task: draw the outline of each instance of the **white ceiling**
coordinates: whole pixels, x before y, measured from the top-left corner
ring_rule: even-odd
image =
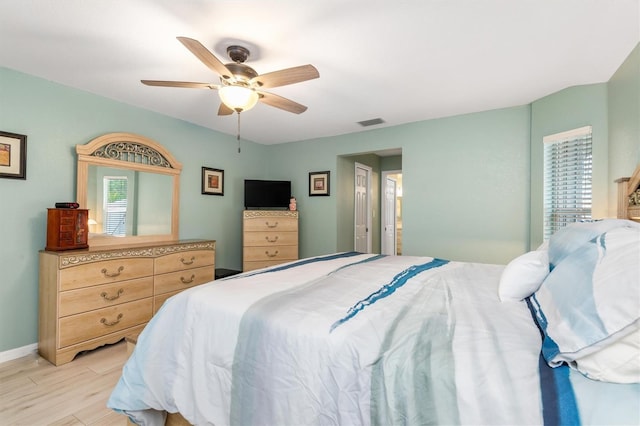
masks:
[[[320,79],[268,90],[310,107],[300,116],[261,104],[242,114],[242,138],[267,145],[363,131],[357,122],[380,117],[386,122],[368,129],[485,110],[526,104],[566,87],[607,81],[640,40],[640,0],[273,0],[218,1],[210,0],[2,0],[0,7],[0,65],[236,136],[236,116],[217,117],[218,99],[216,91],[143,86],[140,79],[218,82],[218,78],[175,38],[179,35],[197,39],[225,62],[229,62],[223,47],[236,40],[253,49],[247,64],[260,73],[311,63],[319,70]]]

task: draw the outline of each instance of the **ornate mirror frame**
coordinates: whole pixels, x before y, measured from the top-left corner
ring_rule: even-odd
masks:
[[[161,145],[153,140],[142,136],[130,133],[110,133],[94,139],[84,145],[76,145],[77,161],[77,201],[81,208],[87,208],[88,192],[89,165],[93,165],[168,175],[173,177],[172,194],[166,194],[172,196],[171,219],[171,234],[153,235],[127,236],[120,237],[99,235],[101,236],[89,235],[89,247],[102,246],[110,246],[126,244],[143,244],[164,241],[174,241],[179,239],[179,197],[180,175],[183,165],[177,161],[174,156]]]

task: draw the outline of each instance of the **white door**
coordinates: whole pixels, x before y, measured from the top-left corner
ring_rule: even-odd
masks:
[[[382,241],[381,254],[390,255],[397,255],[396,240],[397,242],[396,236],[397,232],[396,227],[396,219],[397,215],[396,208],[396,200],[397,184],[396,180],[387,175],[383,180],[383,187],[384,195],[382,207]]]
[[[370,192],[370,178],[372,170],[370,167],[355,163],[355,239],[354,250],[363,253],[371,253],[371,223]]]

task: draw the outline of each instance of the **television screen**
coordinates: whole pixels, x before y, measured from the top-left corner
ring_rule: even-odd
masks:
[[[244,199],[245,209],[288,209],[291,193],[291,181],[261,180],[252,180],[248,179],[244,181]]]

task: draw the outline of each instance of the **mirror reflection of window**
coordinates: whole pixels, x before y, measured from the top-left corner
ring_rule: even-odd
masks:
[[[126,177],[120,176],[105,176],[103,181],[104,197],[103,209],[104,229],[106,234],[114,236],[125,236],[127,228],[126,217],[127,219],[127,195],[128,181]]]
[[[75,145],[78,158],[77,200],[81,207],[89,210],[89,244],[95,247],[117,245],[131,243],[145,243],[159,241],[178,240],[179,180],[182,165],[157,142],[139,135],[127,133],[110,133],[98,137],[84,145]],[[109,200],[105,187],[105,178],[111,179],[126,178],[126,197]],[[108,230],[105,206],[110,216]],[[118,212],[120,221],[114,223],[114,217]],[[120,189],[121,194],[125,194],[125,188]],[[119,205],[113,203],[120,200]]]

